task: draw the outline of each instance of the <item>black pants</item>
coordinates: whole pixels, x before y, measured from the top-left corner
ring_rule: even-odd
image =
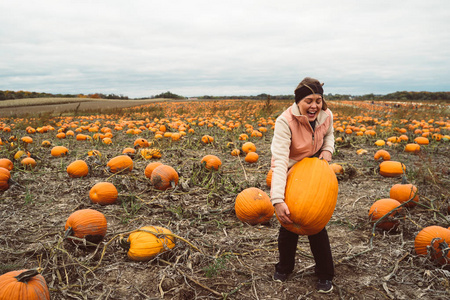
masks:
[[[319,279],[332,280],[334,276],[334,267],[328,235],[325,228],[317,234],[309,236],[308,237],[310,244],[311,251],[314,257],[315,263],[315,273]],[[295,263],[295,257],[299,235],[287,230],[281,225],[278,238],[279,261],[276,265],[276,270],[278,273],[289,274],[293,272]]]

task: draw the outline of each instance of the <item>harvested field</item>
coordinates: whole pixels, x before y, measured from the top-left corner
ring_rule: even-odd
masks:
[[[450,297],[450,267],[432,262],[429,257],[416,255],[414,248],[415,235],[424,227],[434,225],[449,227],[450,141],[435,139],[429,134],[430,143],[416,153],[403,152],[405,141],[379,147],[374,141],[402,134],[396,128],[406,128],[417,119],[422,130],[428,128],[445,136],[450,133],[450,115],[444,115],[429,122],[434,111],[423,105],[413,116],[407,108],[366,108],[366,103],[329,103],[335,115],[335,127],[351,125],[357,128],[375,126],[376,136],[349,134],[336,130],[335,136],[343,138],[337,145],[332,161],[343,165],[344,173],[338,176],[339,186],[338,202],[334,214],[327,226],[336,268],[333,293],[326,295],[316,293],[312,259],[307,237],[301,236],[297,250],[296,267],[292,278],[285,283],[274,282],[271,277],[278,258],[277,236],[280,224],[274,216],[268,224],[250,226],[240,221],[235,215],[234,204],[237,193],[249,187],[256,187],[270,194],[265,178],[270,166],[270,145],[273,132],[270,122],[291,103],[272,103],[270,108],[265,102],[224,101],[201,103],[156,103],[120,110],[120,114],[59,115],[47,116],[44,120],[0,118],[1,135],[0,158],[10,158],[14,163],[12,177],[16,183],[0,194],[0,274],[13,270],[41,267],[53,299],[446,299]],[[390,188],[401,181],[401,177],[382,177],[378,171],[379,162],[372,157],[380,149],[388,150],[392,159],[405,163],[407,180],[417,186],[420,197],[419,205],[403,210],[397,230],[385,231],[374,228],[368,217],[369,208],[376,200],[389,197]],[[128,258],[126,252],[119,244],[120,235],[128,236],[129,232],[148,225],[159,226],[169,229],[176,235],[176,246],[148,261],[138,262]],[[87,207],[102,212],[108,221],[107,234],[99,245],[90,246],[86,241],[77,242],[64,237],[64,224],[71,213]],[[106,167],[107,160],[122,153],[123,148],[134,147],[137,138],[145,139],[162,152],[162,158],[145,159],[137,153],[133,160],[133,170],[128,173],[110,173]],[[180,174],[176,189],[157,190],[144,175],[145,167],[153,160],[171,166]],[[116,204],[101,206],[90,201],[89,191],[94,184],[103,181],[112,182],[120,193]],[[246,163],[243,156],[230,156],[231,150],[243,146],[239,136],[247,133],[260,158],[255,164]],[[76,159],[84,159],[90,166],[89,176],[81,178],[69,178],[66,167]],[[168,137],[157,138],[155,128],[165,124],[168,132],[180,132],[181,123],[194,130],[175,141]],[[13,156],[20,150],[27,150],[36,158],[37,166],[33,169],[24,168]],[[223,161],[219,171],[206,170],[199,162],[207,154],[217,155]],[[68,156],[52,157],[49,148],[40,147],[43,140],[69,148]],[[59,128],[64,132],[78,129],[92,138],[82,141],[70,136],[63,139],[55,138]],[[105,144],[98,135],[104,127],[111,128],[113,144]],[[267,128],[261,137],[252,137],[245,124],[251,125],[252,129]],[[41,133],[28,134],[27,129],[31,125],[36,129],[49,125],[53,128]],[[204,144],[200,139],[207,134],[215,138],[212,144]],[[19,140],[24,136],[31,136],[34,143],[26,145]],[[408,128],[406,133],[411,143],[418,134]],[[102,157],[88,156],[88,150],[100,150]],[[355,151],[363,147],[368,154],[358,155]],[[141,128],[136,135],[127,130]],[[11,135],[17,138],[11,146]]]

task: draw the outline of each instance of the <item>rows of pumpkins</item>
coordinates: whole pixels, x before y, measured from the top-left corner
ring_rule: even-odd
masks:
[[[159,254],[175,247],[175,240],[177,236],[168,229],[158,226],[144,226],[129,233],[128,237],[121,235],[119,241],[119,245],[126,249],[128,258],[137,261],[147,261]],[[26,294],[25,298],[50,299],[49,291],[44,278],[40,273],[42,268],[13,271],[0,275],[0,299],[21,299]],[[91,244],[97,244],[103,240],[107,232],[107,221],[104,214],[94,209],[87,208],[75,211],[68,218],[65,225],[64,238],[78,243]],[[268,197],[261,189],[249,188],[241,193],[237,198],[236,205],[238,218],[252,224],[267,222],[274,214],[273,208]],[[157,149],[147,149],[151,145],[145,138],[137,138],[134,143],[134,147],[125,148],[121,155],[111,158],[106,165],[107,172],[116,173],[127,173],[133,170],[133,157],[138,152],[143,159],[160,158],[162,153]],[[178,172],[172,167],[157,161],[147,163],[144,174],[154,188],[163,191],[176,187],[179,180]],[[92,203],[103,205],[115,204],[118,198],[118,191],[114,184],[107,182],[99,182],[92,186],[89,192],[89,197]],[[11,172],[14,168],[14,162],[7,158],[0,158],[0,191],[5,191],[13,184],[17,184],[11,177]],[[254,205],[247,205],[253,201],[259,203],[263,194],[264,204],[271,209],[269,218],[261,219],[256,223],[249,219],[241,216],[246,214],[245,208],[252,210]],[[66,169],[68,176],[72,178],[80,178],[89,175],[90,167],[85,160],[79,159],[70,163]],[[17,151],[14,157],[24,168],[31,169],[38,165],[32,154],[25,149]],[[251,142],[244,142],[241,148],[245,155],[244,160],[248,163],[257,162],[259,157],[256,151],[256,146]],[[214,155],[206,155],[201,160],[201,165],[210,170],[219,170],[222,164],[220,158]],[[62,157],[68,155],[69,149],[63,146],[53,146],[50,152],[51,157]],[[208,144],[214,141],[213,137],[205,135],[201,138],[203,143]],[[88,151],[88,157],[101,157],[101,153],[97,150]],[[230,154],[234,156],[239,156],[241,151],[232,145],[233,149]],[[33,142],[32,138],[26,137],[21,139],[25,145]],[[52,146],[49,141],[43,141],[41,147],[47,147]],[[244,135],[239,138],[244,141],[249,137]],[[257,194],[252,193],[257,190]]]
[[[312,235],[322,230],[331,218],[336,205],[338,193],[338,182],[336,174],[342,172],[337,164],[330,165],[324,160],[316,158],[305,158],[290,169],[287,177],[285,201],[290,209],[292,224],[280,223],[289,230],[302,235]],[[130,259],[137,261],[146,261],[161,253],[174,248],[177,236],[168,229],[158,226],[145,226],[120,237],[119,244],[125,248]],[[399,220],[395,217],[403,207],[413,207],[419,200],[416,186],[404,182],[392,186],[389,198],[377,200],[370,209],[369,216],[373,223],[384,217],[383,222],[375,223],[378,228],[389,230],[398,226]],[[26,292],[29,298],[33,295],[39,299],[49,299],[49,293],[44,278],[39,273],[41,269],[29,269],[9,272],[0,276],[0,298],[11,299],[19,299]],[[78,242],[82,241],[95,244],[102,241],[107,231],[107,220],[101,212],[93,209],[81,209],[71,214],[65,224],[65,238]],[[250,187],[239,193],[235,201],[235,210],[237,218],[243,222],[253,225],[268,222],[274,216],[274,209],[269,196],[261,189]],[[429,255],[431,250],[431,258],[442,264],[450,262],[450,255],[447,244],[450,239],[450,230],[439,226],[431,226],[425,228],[418,233],[415,240],[415,252],[420,255]],[[151,162],[146,167],[144,173],[156,189],[163,190],[175,188],[178,183],[178,173],[173,167],[157,162]],[[116,203],[118,191],[111,182],[98,182],[89,190],[89,197],[93,203],[104,205]],[[402,163],[391,160],[388,152],[380,149],[373,158],[383,160],[379,166],[380,175],[389,177],[404,176],[406,167]],[[133,169],[133,160],[125,150],[123,154],[115,157],[108,161],[107,168],[110,173],[127,173]],[[14,166],[12,161],[3,157],[0,161],[0,190],[8,189],[10,182],[10,172]],[[74,178],[88,176],[89,168],[84,160],[76,160],[67,166],[67,175]],[[201,159],[201,165],[210,170],[219,170],[222,163],[219,157],[212,155],[207,155]],[[51,155],[56,157],[67,155],[68,149],[62,146],[52,148]],[[245,153],[255,153],[256,147],[246,143]],[[266,176],[267,185],[271,185],[271,171]],[[136,141],[134,149],[139,148],[140,142]],[[99,152],[91,155],[101,155]],[[383,216],[390,214],[388,218]]]

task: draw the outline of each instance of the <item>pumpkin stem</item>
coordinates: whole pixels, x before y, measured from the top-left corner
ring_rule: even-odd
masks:
[[[126,238],[122,235],[119,236],[119,242],[118,240],[119,246],[120,246],[126,250],[127,251],[129,250],[131,245],[130,242],[128,242],[127,238]]]
[[[402,184],[407,184],[408,180],[407,182],[407,178],[405,174],[403,174],[402,177]]]
[[[23,272],[16,276],[15,277],[18,281],[24,283],[28,282],[31,278],[39,274],[39,273],[38,269],[30,269]]]
[[[64,234],[63,239],[65,239],[73,234],[73,229],[72,227],[68,227]]]

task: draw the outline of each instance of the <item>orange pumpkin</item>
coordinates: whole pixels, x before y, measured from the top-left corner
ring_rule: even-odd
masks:
[[[14,166],[12,161],[6,158],[2,158],[1,160],[0,158],[0,167],[2,167],[9,170],[10,171],[12,170]]]
[[[255,187],[251,187],[244,190],[237,195],[235,202],[235,207],[236,217],[243,222],[253,225],[257,224],[261,224],[269,222],[272,217],[274,213],[274,208],[272,204],[268,195],[263,191]]]
[[[166,165],[160,165],[155,168],[151,174],[151,180],[150,178],[151,183],[156,189],[161,190],[166,190],[172,187],[173,189],[178,183],[179,178],[178,174],[175,169],[170,166]]]
[[[334,163],[330,164],[330,166],[331,168],[335,174],[343,174],[344,172],[342,165],[335,163]]]
[[[321,231],[329,221],[334,211],[336,205],[338,193],[338,184],[336,176],[326,160],[315,158],[304,158],[293,166],[288,173],[285,194],[285,201],[291,213],[290,219],[294,222],[291,224],[280,223],[283,227],[292,232],[303,235],[313,235]]]
[[[92,202],[95,203],[102,205],[113,204],[115,203],[118,197],[118,192],[116,188],[113,183],[107,182],[100,182],[98,183],[97,183],[91,188],[89,192],[89,196]]]
[[[91,209],[82,209],[76,211],[70,215],[66,222],[65,227],[65,236],[74,236],[80,238],[84,238],[88,241],[95,243],[99,242],[103,239],[106,234],[107,228],[107,221],[105,217],[101,212]]]
[[[415,252],[419,255],[425,256],[429,255],[430,258],[440,264],[450,264],[450,251],[448,251],[449,246],[450,242],[450,230],[446,228],[439,226],[429,226],[424,228],[416,235],[415,240]],[[448,249],[444,252],[443,249]]]
[[[23,167],[34,168],[37,164],[35,160],[36,159],[34,159],[30,157],[24,157],[26,158],[22,159],[21,163]]]
[[[57,157],[64,156],[68,154],[68,149],[66,147],[62,146],[56,146],[51,149],[51,154],[53,157]]]
[[[141,228],[137,231],[132,233],[128,236],[127,240],[121,239],[120,244],[128,250],[127,256],[134,261],[147,261],[159,254],[175,247],[175,238],[171,236],[172,232],[168,229],[157,226],[146,226]]]
[[[385,161],[390,160],[391,156],[390,156],[389,152],[388,152],[385,150],[379,150],[375,153],[374,158],[375,160],[379,160],[379,158],[382,158],[384,162]]]
[[[385,177],[393,177],[402,176],[406,170],[406,166],[403,164],[397,161],[393,161],[389,160],[390,161],[383,161],[379,166],[379,174]]]
[[[231,155],[234,156],[239,156],[240,154],[240,150],[238,149],[234,149],[231,151]]]
[[[66,169],[67,172],[70,177],[74,178],[78,178],[82,177],[87,176],[89,172],[89,168],[86,162],[82,160],[77,160],[68,165],[68,166]]]
[[[243,152],[247,153],[252,152],[256,152],[256,146],[251,142],[247,142],[243,144],[242,147]]]
[[[401,205],[401,203],[393,199],[387,198],[385,199],[380,199],[374,202],[369,211],[369,217],[370,221],[374,223],[393,209]],[[395,228],[399,225],[399,220],[395,219],[399,213],[401,208],[393,212],[381,222],[376,226],[382,229],[389,230]]]
[[[152,173],[155,168],[161,165],[164,165],[160,162],[152,162],[147,165],[144,171],[144,175],[148,178],[150,179]]]
[[[145,148],[149,147],[150,144],[149,143],[146,139],[142,138],[139,138],[135,140],[134,145],[135,148]]]
[[[41,147],[47,148],[51,146],[52,145],[50,141],[46,140],[44,140],[43,142],[42,140]]]
[[[422,145],[428,145],[429,143],[429,139],[425,137],[416,137],[414,140],[417,144]]]
[[[44,278],[37,269],[22,269],[24,270],[10,271],[0,276],[0,299],[12,299],[10,300],[28,299],[49,300],[50,298],[48,287]]]
[[[214,155],[207,155],[202,158],[201,163],[206,169],[211,170],[211,169],[218,170],[222,164],[221,159]]]
[[[204,135],[203,137],[202,135],[201,141],[205,144],[209,144],[214,142],[214,138],[213,137],[208,135]]]
[[[5,168],[1,167],[0,168],[0,191],[4,191],[8,189],[10,185],[10,181],[11,175],[9,170]]]
[[[267,174],[266,177],[266,183],[267,187],[271,188],[272,175],[273,171],[274,170],[270,169]]]
[[[107,166],[108,170],[113,173],[122,172],[128,172],[132,171],[133,167],[133,160],[127,155],[120,155],[113,158],[108,161]]]
[[[135,148],[132,148],[129,147],[125,148],[122,152],[122,154],[130,156],[131,158],[135,158],[134,157],[136,153],[136,152]]]
[[[420,152],[420,148],[421,149],[419,144],[414,143],[410,143],[406,145],[405,144],[404,152],[409,152],[416,153]]]
[[[405,179],[401,184],[396,184],[391,187],[390,192],[390,198],[398,201],[401,203],[405,202],[409,200],[414,196],[413,201],[412,201],[405,205],[405,206],[410,207],[414,207],[419,201],[419,196],[417,192],[417,187],[412,184],[407,184]]]
[[[259,157],[259,155],[255,152],[248,152],[244,160],[249,163],[256,163],[258,161]]]

